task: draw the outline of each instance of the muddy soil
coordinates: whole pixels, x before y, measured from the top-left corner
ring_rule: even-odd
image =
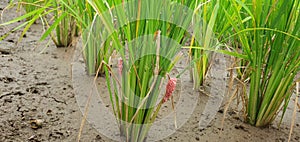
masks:
[[[73,55],[75,51],[74,47],[66,48],[56,48],[52,42],[48,40],[42,42],[38,42],[42,32],[42,25],[38,23],[32,26],[26,34],[21,42],[17,44],[20,33],[20,31],[13,33],[4,40],[0,42],[0,142],[23,142],[27,141],[38,142],[71,142],[76,141],[79,131],[82,118],[80,107],[77,102],[72,79],[72,69]],[[224,109],[224,105],[218,108],[216,116],[214,118],[205,129],[199,129],[199,123],[201,115],[205,115],[203,111],[210,97],[201,93],[195,93],[198,97],[196,108],[192,115],[184,125],[174,133],[161,141],[174,141],[195,142],[193,141],[208,142],[220,141],[231,142],[254,141],[259,142],[272,141],[279,142],[286,142],[288,138],[294,101],[292,100],[285,118],[282,124],[279,128],[275,125],[278,120],[271,126],[264,128],[256,128],[243,122],[241,115],[233,109],[229,110],[223,126],[221,121],[223,117]],[[91,124],[86,123],[83,128],[80,141],[84,142],[113,141],[99,132]],[[298,113],[291,141],[297,142],[300,141],[300,113]],[[1,23],[21,14],[14,9],[4,11]],[[2,35],[16,25],[12,25],[7,27],[0,27],[0,34]],[[0,13],[7,5],[7,1],[0,1]],[[192,84],[187,82],[184,88],[192,88]]]

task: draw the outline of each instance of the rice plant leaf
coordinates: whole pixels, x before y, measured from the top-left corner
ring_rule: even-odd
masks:
[[[253,14],[249,8],[245,3],[246,2],[242,2],[241,0],[233,0],[235,1],[246,10],[247,14],[249,14],[254,20],[254,15]]]
[[[281,30],[269,28],[258,27],[256,28],[247,28],[239,31],[231,35],[223,40],[224,41],[228,40],[229,38],[233,37],[242,33],[244,33],[252,31],[270,31],[280,33],[292,38],[294,38],[296,40],[300,41],[300,37],[299,37],[296,35],[294,35],[292,34]]]
[[[184,46],[181,48],[192,49],[190,48],[194,49],[198,49],[202,50],[211,51],[224,54],[227,55],[237,57],[239,58],[248,60],[249,59],[248,56],[237,52],[233,52],[225,50],[210,48],[201,47],[197,46],[199,47],[193,46]]]
[[[68,13],[62,13],[61,17],[60,15],[59,18],[55,20],[55,22],[46,30],[48,31],[44,31],[46,32],[41,36],[40,41],[42,41],[46,39],[46,37],[48,37],[51,32],[58,26],[61,21],[67,14]]]
[[[33,15],[35,15],[39,14],[44,11],[45,11],[45,7],[38,9],[31,12],[23,15],[12,20],[4,23],[0,24],[0,26],[4,26],[9,25],[13,23],[15,23],[19,21],[23,20]]]
[[[28,20],[28,23],[25,27],[22,33],[19,38],[18,42],[20,42],[22,39],[24,35],[35,21],[39,18],[41,13],[37,13],[29,22]],[[42,12],[41,10],[40,12]]]
[[[16,31],[20,29],[28,24],[28,21],[25,22],[11,30],[0,37],[0,41],[4,39],[8,36],[10,35],[8,34],[12,34],[11,33]]]

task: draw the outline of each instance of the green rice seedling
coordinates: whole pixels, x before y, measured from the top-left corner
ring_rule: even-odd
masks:
[[[20,25],[1,35],[0,40],[2,40],[7,37],[10,33],[14,32],[23,28],[23,31],[21,35],[20,36],[19,41],[21,41],[23,37],[23,36],[28,30],[31,26],[31,25],[35,23],[35,21],[39,19],[39,18],[48,14],[54,11],[53,9],[52,9],[48,11],[46,10],[51,7],[51,2],[47,1],[46,0],[42,7],[34,7],[37,9],[33,9],[35,10],[28,12],[30,13],[25,13],[25,14],[10,21],[3,23],[0,24],[0,27],[8,25],[25,19],[26,21]],[[18,2],[16,3],[15,4],[12,0],[10,3],[10,7],[12,7],[18,4]],[[30,5],[32,4],[28,4],[26,5]]]
[[[88,74],[93,75],[103,59],[103,56],[111,56],[108,54],[108,50],[102,51],[96,51],[97,45],[99,47],[98,40],[93,40],[96,38],[88,38],[91,37],[96,37],[97,32],[88,32],[92,30],[98,30],[91,26],[96,12],[94,10],[88,3],[87,1],[61,0],[51,0],[41,1],[43,0],[35,1],[25,0],[23,1],[18,1],[18,4],[24,6],[26,13],[23,15],[13,20],[6,23],[0,24],[0,26],[4,26],[9,24],[14,23],[20,20],[27,19],[25,23],[19,26],[2,36],[1,39],[5,38],[10,33],[25,27],[19,41],[21,40],[23,36],[30,27],[36,20],[41,19],[45,29],[45,31],[40,40],[45,40],[49,35],[57,47],[66,47],[71,46],[72,42],[74,42],[76,36],[81,35],[84,43],[83,52],[88,69]],[[110,46],[108,41],[107,44],[103,45],[107,47],[103,48],[99,49],[106,49]],[[13,5],[17,4],[12,2],[12,6]],[[100,73],[104,73],[103,69]],[[97,54],[99,52],[102,54]]]
[[[92,75],[96,73],[97,69],[101,68],[100,69],[99,73],[104,75],[104,70],[103,66],[99,66],[102,61],[109,62],[108,58],[109,59],[113,51],[111,47],[111,42],[108,38],[104,44],[101,44],[99,39],[102,39],[101,34],[99,34],[99,31],[103,31],[99,25],[100,20],[96,18],[95,17],[96,12],[94,10],[87,2],[82,2],[82,7],[80,8],[85,13],[83,17],[83,21],[85,21],[85,25],[88,25],[88,27],[81,27],[84,28],[82,35],[82,37],[84,45],[84,55],[89,75]]]
[[[252,71],[250,78],[250,90],[247,114],[249,123],[258,126],[265,126],[271,123],[275,118],[282,106],[284,115],[285,112],[292,93],[293,80],[300,69],[300,38],[299,0],[293,0],[289,1],[264,1],[266,2],[258,1],[253,1],[251,9],[252,10],[255,21],[252,22],[254,30],[252,38],[252,42],[249,43],[253,49],[252,50],[252,61],[250,65]],[[274,29],[272,30],[265,29],[259,30],[260,27]]]
[[[71,46],[72,42],[74,42],[74,40],[76,32],[77,24],[76,26],[76,21],[72,15],[68,14],[68,8],[63,4],[60,3],[63,2],[64,2],[71,6],[75,6],[74,4],[74,0],[70,0],[56,1],[53,0],[53,6],[59,8],[55,11],[54,12],[54,19],[58,19],[61,18],[57,25],[56,26],[55,31],[56,29],[56,38],[52,38],[57,47],[67,47]]]
[[[213,28],[215,27],[216,22],[218,13],[219,5],[219,1],[212,1],[212,2],[204,0],[200,0],[202,1],[196,1],[195,8],[195,13],[200,13],[201,17],[203,17],[204,18],[199,20],[201,21],[194,21],[197,23],[201,22],[201,25],[196,26],[194,30],[195,34],[195,35],[192,36],[197,37],[198,37],[197,41],[199,41],[200,42],[195,42],[194,38],[193,38],[191,42],[191,46],[204,46],[202,47],[207,48],[211,47],[216,44],[216,39],[214,36]],[[207,71],[209,67],[210,57],[211,56],[210,51],[207,51],[199,49],[195,49],[191,48],[190,51],[190,61],[192,65],[193,63],[193,67],[191,71],[192,77],[192,79],[194,83],[194,89],[198,90],[200,86],[203,82],[205,78]]]
[[[210,47],[191,47],[189,48],[208,50],[226,54],[234,56],[245,61],[246,68],[243,70],[242,75],[245,76],[249,76],[250,86],[249,93],[246,89],[242,92],[246,92],[244,97],[245,105],[246,121],[255,126],[261,127],[268,125],[273,122],[281,109],[283,112],[282,119],[287,108],[292,92],[294,86],[294,80],[296,75],[300,69],[300,40],[299,35],[300,31],[299,8],[299,0],[284,1],[272,0],[263,1],[259,0],[252,1],[250,0],[243,1],[235,0],[230,0],[231,6],[226,8],[224,6],[224,2],[221,6],[224,16],[232,28],[233,31],[230,36],[222,39],[221,42],[230,43],[233,36],[238,41],[237,45],[239,45],[242,51],[233,50],[233,52],[219,49],[214,49]],[[243,75],[245,73],[248,75]],[[246,79],[245,77],[241,79]],[[246,87],[241,88],[245,89]]]
[[[102,62],[105,72],[113,110],[119,124],[122,141],[145,141],[151,125],[154,121],[162,103],[166,102],[174,89],[175,79],[169,79],[168,75],[181,55],[177,55],[183,42],[187,41],[187,34],[191,25],[192,19],[198,17],[194,15],[193,6],[195,1],[179,1],[143,0],[125,1],[119,0],[103,2],[90,0],[88,1],[97,13],[101,22],[95,22],[100,29],[105,28],[97,32],[101,35],[102,39],[95,38],[100,41],[101,45],[110,43],[110,47],[117,51],[120,56],[118,72],[115,72],[107,63]],[[164,98],[159,98],[161,87],[164,80],[168,80],[167,91]]]
[[[249,95],[245,96],[246,100],[245,104],[247,120],[250,124],[257,126],[265,126],[273,122],[273,121],[281,109],[284,115],[292,93],[295,75],[299,72],[300,66],[300,40],[299,35],[300,31],[299,14],[299,0],[283,1],[272,0],[262,1],[250,1],[250,0],[243,2],[235,0],[231,1],[235,3],[232,7],[236,13],[237,16],[235,20],[228,13],[226,16],[236,32],[238,40],[246,59],[249,63],[246,69],[249,74],[250,80],[250,86]],[[249,19],[250,16],[250,20],[245,21],[244,19]]]
[[[83,32],[82,35],[83,45],[83,53],[85,61],[87,66],[87,70],[89,75],[95,75],[97,71],[98,70],[99,70],[98,74],[104,74],[104,69],[102,64],[101,66],[101,62],[104,61],[108,63],[111,55],[114,50],[112,47],[111,43],[111,39],[108,38],[103,44],[100,39],[102,39],[104,35],[105,37],[105,32],[99,35],[99,31],[103,31],[103,27],[99,25],[101,25],[99,18],[95,18],[93,22],[90,23],[91,26],[86,28]]]
[[[220,1],[218,0],[209,1],[203,0],[197,0],[195,6],[194,12],[201,16],[200,21],[195,23],[201,23],[199,27],[195,27],[194,32],[195,32],[194,37],[198,37],[197,42],[193,39],[190,45],[193,46],[200,46],[204,48],[204,49],[213,48],[217,49],[219,44],[218,41],[223,39],[229,36],[232,32],[232,27],[225,17],[225,13],[222,9],[226,9],[228,13],[232,15],[234,11],[228,7],[231,7],[231,3],[227,0]],[[190,48],[190,60],[193,67],[191,71],[192,77],[194,84],[194,89],[199,89],[200,85],[202,85],[205,79],[206,73],[209,68],[212,56],[211,51],[203,50],[202,49]],[[225,40],[228,41],[230,40]]]
[[[96,15],[96,12],[88,2],[89,1],[74,1],[74,5],[76,5],[76,7],[72,7],[67,3],[61,0],[61,4],[68,9],[67,11],[75,18],[78,26],[78,30],[81,36],[83,44],[83,54],[87,67],[87,71],[89,75],[95,75],[97,71],[97,69],[101,68],[99,72],[97,73],[102,74],[104,74],[104,70],[102,65],[100,68],[100,63],[103,61],[109,62],[108,60],[110,57],[113,50],[110,50],[112,45],[111,45],[109,40],[107,38],[107,41],[103,44],[100,43],[102,38],[102,35],[98,33],[100,32],[98,31],[102,31],[103,26],[98,25],[102,23]],[[110,5],[107,1],[103,6],[101,12],[107,10]]]
[[[18,41],[22,40],[23,35],[26,33],[33,23],[39,19],[41,19],[45,29],[45,33],[42,35],[40,40],[43,40],[50,35],[51,38],[57,47],[66,47],[70,45],[74,39],[76,28],[76,24],[74,19],[71,15],[67,10],[67,8],[60,3],[66,3],[71,6],[74,7],[72,0],[62,0],[58,1],[54,0],[47,0],[45,1],[20,1],[16,3],[12,3],[12,5],[22,4],[25,5],[25,11],[28,12],[23,15],[5,23],[0,24],[0,26],[3,26],[18,22],[18,21],[26,19],[26,22],[23,23],[2,36],[0,39],[1,40],[8,36],[12,32],[19,30],[23,28],[23,31]],[[56,36],[51,32],[56,31]]]

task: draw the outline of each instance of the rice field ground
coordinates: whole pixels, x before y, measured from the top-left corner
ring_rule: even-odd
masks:
[[[48,41],[37,42],[42,33],[40,24],[36,23],[30,29],[28,33],[24,37],[23,41],[16,45],[18,38],[19,32],[14,33],[4,40],[0,42],[0,142],[23,142],[27,141],[32,142],[71,142],[76,141],[82,118],[82,114],[77,104],[74,89],[72,82],[72,67],[73,55],[75,51],[74,47],[68,48],[56,48],[54,44],[50,43],[48,48],[44,48]],[[290,129],[291,118],[294,100],[292,100],[285,118],[279,129],[276,125],[272,125],[267,128],[257,128],[243,122],[235,111],[230,109],[222,131],[221,122],[224,111],[224,104],[220,107],[215,117],[208,127],[203,130],[199,130],[199,120],[209,96],[199,93],[198,103],[192,115],[184,126],[177,130],[175,133],[160,141],[173,142],[192,142],[196,141],[205,142],[212,142],[216,141],[231,142],[287,142]],[[113,141],[101,134],[87,122],[83,130],[80,141],[85,142],[107,142]],[[300,141],[300,113],[298,113],[291,141],[296,142]],[[13,9],[10,9],[3,14],[2,21],[8,21],[19,14]],[[2,12],[8,1],[1,0],[0,3],[0,12]],[[8,29],[0,28],[0,34],[4,33]],[[186,87],[192,88],[193,83]]]

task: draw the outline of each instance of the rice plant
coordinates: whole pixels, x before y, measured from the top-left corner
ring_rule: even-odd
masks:
[[[11,5],[17,5],[17,4],[25,6],[25,13],[23,15],[5,23],[0,24],[2,26],[8,25],[25,19],[26,21],[3,35],[0,39],[1,40],[7,37],[11,33],[18,30],[22,29],[23,31],[20,36],[19,41],[21,41],[23,36],[28,30],[37,20],[41,19],[44,26],[45,31],[40,40],[46,39],[49,35],[57,47],[68,47],[74,41],[74,37],[76,30],[76,25],[75,20],[70,14],[65,6],[60,3],[66,3],[72,7],[74,2],[71,0],[62,0],[58,1],[54,0],[36,1],[31,1],[27,0],[23,1],[22,0],[15,3],[11,2]],[[56,35],[52,32],[55,30],[56,31]]]
[[[230,1],[226,0],[221,0],[223,1],[217,0],[210,1],[202,0],[195,1],[194,10],[195,14],[197,14],[201,17],[198,23],[202,23],[193,28],[194,36],[190,44],[191,48],[190,49],[190,60],[193,67],[192,70],[190,70],[193,82],[194,82],[194,89],[198,90],[200,86],[204,83],[207,71],[208,71],[211,63],[212,55],[212,51],[218,50],[221,46],[220,41],[226,39],[226,43],[230,43],[232,39],[227,39],[232,33],[232,26],[225,17],[225,13],[223,9],[226,9],[227,14],[234,16],[234,10],[230,9],[231,5]],[[201,47],[203,48],[194,48],[195,47]],[[209,49],[208,51],[205,49]],[[194,38],[197,37],[198,39]],[[187,48],[189,47],[184,47]],[[227,51],[222,51],[225,52]]]
[[[28,3],[26,3],[26,6],[36,7],[30,9],[34,11],[30,11],[28,10],[29,13],[25,13],[25,14],[10,21],[3,23],[0,24],[0,27],[12,24],[22,20],[26,20],[25,22],[20,25],[1,35],[0,40],[2,40],[12,33],[23,28],[23,31],[21,35],[20,36],[19,41],[21,41],[23,37],[23,36],[28,30],[31,26],[33,24],[42,16],[44,16],[50,13],[51,12],[53,12],[53,10],[46,11],[47,8],[51,7],[51,3],[47,1],[47,2],[44,3],[43,6],[32,6],[32,4]],[[19,4],[20,5],[24,4],[20,1],[16,3],[13,1],[11,1],[9,7],[13,7]]]
[[[248,68],[246,69],[249,74],[250,80],[250,90],[245,102],[247,119],[250,124],[257,126],[266,126],[272,122],[281,110],[285,112],[292,93],[295,75],[299,72],[300,66],[300,40],[299,35],[300,31],[299,14],[299,0],[283,1],[272,0],[262,1],[251,1],[249,0],[244,2],[232,0],[236,4],[232,7],[237,13],[237,19],[233,20],[231,15],[227,14],[226,17],[230,22],[237,34],[239,43],[241,46],[244,54],[249,62]],[[249,16],[251,20],[244,22]]]
[[[93,75],[96,74],[98,68],[99,69],[100,67],[99,74],[104,74],[104,70],[103,66],[100,66],[100,65],[102,61],[109,62],[109,58],[111,54],[113,51],[111,47],[110,40],[107,39],[105,43],[104,44],[100,43],[101,41],[102,40],[98,40],[102,38],[100,33],[99,35],[99,31],[103,31],[102,29],[103,27],[99,25],[101,21],[100,21],[98,17],[95,17],[96,13],[94,9],[85,1],[86,2],[79,2],[80,4],[80,8],[79,6],[80,12],[78,13],[84,13],[82,17],[82,18],[85,23],[86,27],[81,26],[83,32],[82,35],[84,52],[83,54],[86,62],[88,73],[89,75]],[[103,33],[102,33],[103,36],[105,34]]]
[[[194,30],[195,33],[193,38],[191,42],[191,46],[202,46],[205,48],[214,47],[212,46],[216,44],[216,37],[214,37],[214,33],[213,29],[215,26],[219,9],[219,2],[218,0],[210,2],[211,1],[201,0],[197,0],[194,6],[195,12],[196,13],[200,13],[201,17],[203,17],[204,18],[194,22],[199,23],[201,22],[201,25],[197,25]],[[210,51],[206,51],[204,50],[191,48],[189,52],[190,52],[190,62],[193,66],[192,71],[191,69],[192,79],[194,83],[193,89],[194,87],[197,91],[204,81],[207,71],[209,67],[210,57],[211,59],[211,53]],[[195,41],[195,37],[199,38]]]
[[[225,30],[231,27],[233,32],[228,32],[232,35],[228,37],[223,37],[221,42],[229,44],[231,43],[233,38],[238,42],[230,45],[238,45],[241,50],[232,48],[234,51],[229,51],[218,49],[214,49],[211,47],[189,47],[195,49],[200,49],[218,52],[237,57],[242,60],[241,64],[247,67],[237,72],[242,76],[243,81],[250,81],[250,87],[248,95],[245,85],[241,88],[244,94],[246,121],[253,125],[260,127],[268,125],[273,122],[281,109],[283,112],[282,118],[283,117],[294,88],[294,79],[300,68],[300,43],[299,32],[300,28],[299,17],[299,0],[294,0],[286,2],[274,0],[262,1],[261,0],[255,1],[246,0],[248,1],[229,0],[231,6],[225,6],[227,5],[224,1],[220,4],[225,20],[231,25],[227,28],[223,28]]]
[[[76,21],[78,27],[76,28],[78,35],[80,35],[83,43],[83,47],[82,48],[83,54],[87,68],[87,73],[90,75],[95,75],[98,69],[101,68],[98,73],[100,74],[104,74],[104,70],[102,65],[101,67],[100,64],[103,61],[109,62],[108,58],[109,59],[113,50],[110,50],[112,45],[111,45],[109,40],[107,39],[105,43],[106,44],[102,44],[100,38],[101,40],[103,35],[99,34],[99,31],[102,31],[103,26],[99,26],[101,23],[98,16],[97,16],[96,12],[93,8],[88,2],[89,1],[74,1],[75,6],[71,6],[66,2],[62,0],[60,2],[67,10],[70,15],[72,15]],[[105,11],[106,10],[110,7],[110,5],[107,1],[103,6],[101,10],[101,12]]]
[[[55,15],[51,18],[55,19],[55,22],[50,26],[49,27],[48,22],[47,18],[43,18],[45,22],[49,28],[48,31],[54,27],[56,32],[56,38],[53,37],[53,35],[51,35],[53,41],[57,47],[67,47],[71,46],[72,42],[74,42],[77,28],[76,21],[73,16],[68,13],[68,8],[63,4],[61,3],[65,3],[69,5],[70,6],[76,6],[74,5],[75,1],[73,0],[63,0],[59,1],[53,0],[52,2],[52,6],[57,9],[53,12],[54,14]]]
[[[292,93],[293,80],[300,69],[300,40],[299,36],[300,31],[299,10],[299,0],[292,0],[290,1],[276,1],[278,2],[267,1],[263,3],[258,1],[253,3],[252,11],[256,20],[253,23],[254,28],[259,27],[264,27],[273,29],[276,31],[270,30],[254,30],[252,46],[254,48],[253,53],[253,61],[250,65],[254,71],[251,74],[251,82],[248,109],[249,123],[258,126],[264,126],[270,124],[274,119],[281,107],[281,104],[284,103],[283,108],[283,113],[285,112]],[[277,30],[283,32],[276,32]]]
[[[110,43],[111,47],[116,50],[121,57],[119,61],[119,67],[118,72],[114,72],[107,63],[103,62],[104,67],[113,110],[119,124],[122,141],[145,141],[151,125],[154,121],[159,110],[162,104],[166,102],[174,90],[176,82],[176,78],[169,77],[168,73],[171,71],[181,55],[177,55],[183,42],[187,41],[189,28],[190,28],[194,13],[193,8],[187,7],[193,5],[195,1],[187,1],[183,2],[179,1],[141,0],[129,1],[114,0],[116,1],[108,1],[103,3],[98,1],[88,1],[98,14],[101,22],[96,22],[99,29],[106,28],[98,31],[102,40],[100,45]],[[167,82],[167,90],[162,98],[159,97],[161,86],[165,79]],[[108,8],[105,13],[103,8]]]

